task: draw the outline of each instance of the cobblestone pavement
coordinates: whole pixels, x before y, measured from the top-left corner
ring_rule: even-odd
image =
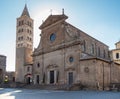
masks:
[[[100,91],[102,92],[98,91],[55,91],[45,90],[41,90],[35,89],[37,90],[23,89],[12,89],[6,88],[8,89],[0,88],[0,99],[120,99],[120,92],[117,92],[113,91],[115,92]]]

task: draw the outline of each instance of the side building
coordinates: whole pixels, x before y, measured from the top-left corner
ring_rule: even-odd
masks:
[[[30,83],[30,82],[32,78],[32,55],[31,57],[33,50],[33,36],[34,38],[33,33],[33,19],[31,19],[31,18],[28,11],[27,6],[26,4],[24,8],[24,9],[20,17],[18,18],[17,19],[16,34],[16,61],[15,76],[15,80],[16,82],[25,83]]]
[[[6,70],[6,56],[2,55],[0,55],[0,84],[4,82],[4,78]]]
[[[111,67],[114,63],[110,61],[109,52],[109,47],[100,41],[90,36],[84,32],[65,21],[69,17],[64,14],[58,15],[51,15],[44,21],[40,27],[41,31],[41,37],[40,42],[37,48],[34,50],[33,55],[33,74],[34,84],[56,85],[71,85],[80,84],[88,88],[93,88],[106,89],[108,88],[110,83],[111,83],[111,78],[114,82],[114,79],[112,79],[111,72]],[[116,68],[118,68],[118,64],[116,64]],[[117,77],[118,82],[120,82]]]
[[[115,44],[116,45],[116,49],[111,50],[111,59],[115,62],[119,64],[120,64],[120,41]]]

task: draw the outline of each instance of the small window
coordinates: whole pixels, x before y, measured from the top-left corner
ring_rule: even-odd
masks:
[[[116,57],[118,60],[119,56],[119,53],[116,53]]]
[[[85,67],[84,70],[85,73],[88,73],[89,72],[89,68],[87,67]]]
[[[52,42],[56,39],[56,35],[54,33],[50,35],[50,41],[52,41]]]
[[[27,72],[31,71],[30,70],[30,67],[27,67]]]
[[[71,57],[69,57],[69,61],[71,64],[74,60],[74,59],[71,55]]]
[[[22,19],[21,24],[22,25],[24,25],[24,21]]]
[[[37,65],[38,69],[40,67],[40,63],[38,63]]]
[[[20,33],[20,29],[19,28],[18,33]]]
[[[28,34],[29,33],[29,29],[27,29]]]
[[[21,29],[21,32],[23,32],[23,29]]]
[[[20,44],[18,44],[18,47],[20,47]]]
[[[18,37],[18,40],[20,40],[20,37]]]
[[[91,44],[90,51],[91,54],[94,54],[94,44]]]
[[[86,41],[84,39],[83,44],[83,51],[86,51]]]
[[[99,57],[101,53],[100,52],[100,47],[98,47],[98,55]]]
[[[29,37],[27,37],[27,40],[29,40]]]
[[[30,34],[32,34],[31,30],[30,29]]]
[[[106,52],[105,49],[103,54],[105,55],[103,55],[105,59],[106,55]]]
[[[23,36],[22,35],[21,40],[23,40]]]

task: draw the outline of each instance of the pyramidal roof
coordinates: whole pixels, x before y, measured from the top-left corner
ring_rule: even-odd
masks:
[[[21,16],[25,16],[25,15],[29,17],[30,17],[27,7],[26,3],[23,11],[21,15]]]

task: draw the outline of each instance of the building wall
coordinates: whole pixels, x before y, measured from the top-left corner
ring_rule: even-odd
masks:
[[[3,79],[8,79],[8,82],[11,83],[15,82],[15,72],[5,72],[5,78]]]
[[[109,60],[109,47],[100,41],[99,41],[86,33],[75,27],[70,24],[67,23],[68,26],[66,28],[70,29],[69,28],[71,29],[70,33],[74,34],[74,37],[79,37],[79,40],[80,38],[83,44],[82,45],[82,49],[85,53],[95,56],[105,59]],[[94,51],[91,50],[95,49],[94,50]],[[85,48],[83,47],[86,46]],[[93,49],[92,47],[93,45]]]
[[[112,63],[111,66],[111,83],[120,83],[120,65],[115,63]]]
[[[108,62],[105,62],[98,59],[93,59],[89,60],[84,60],[80,61],[80,65],[81,63],[79,70],[80,74],[79,72],[80,81],[83,85],[88,87],[91,88],[97,88],[101,89],[105,88],[104,89],[109,87],[110,81],[110,66]]]
[[[6,70],[6,56],[0,55],[0,83],[2,83],[3,82]]]
[[[41,79],[40,77],[40,82],[41,84],[43,80],[43,76],[45,73],[45,80],[46,82],[44,83],[49,84],[50,84],[49,72],[52,70],[56,70],[54,71],[59,72],[59,78],[58,82],[54,82],[56,83],[65,84],[67,83],[67,73],[69,70],[69,69],[73,68],[74,70],[78,67],[79,61],[78,63],[79,59],[79,50],[78,46],[71,46],[71,47],[60,50],[56,50],[56,51],[44,54],[34,58],[34,63],[33,67],[34,73],[33,73],[35,78],[36,75],[40,75]],[[69,62],[69,58],[72,56],[74,59],[75,60],[71,63]],[[40,67],[37,66],[39,62],[40,66]]]

